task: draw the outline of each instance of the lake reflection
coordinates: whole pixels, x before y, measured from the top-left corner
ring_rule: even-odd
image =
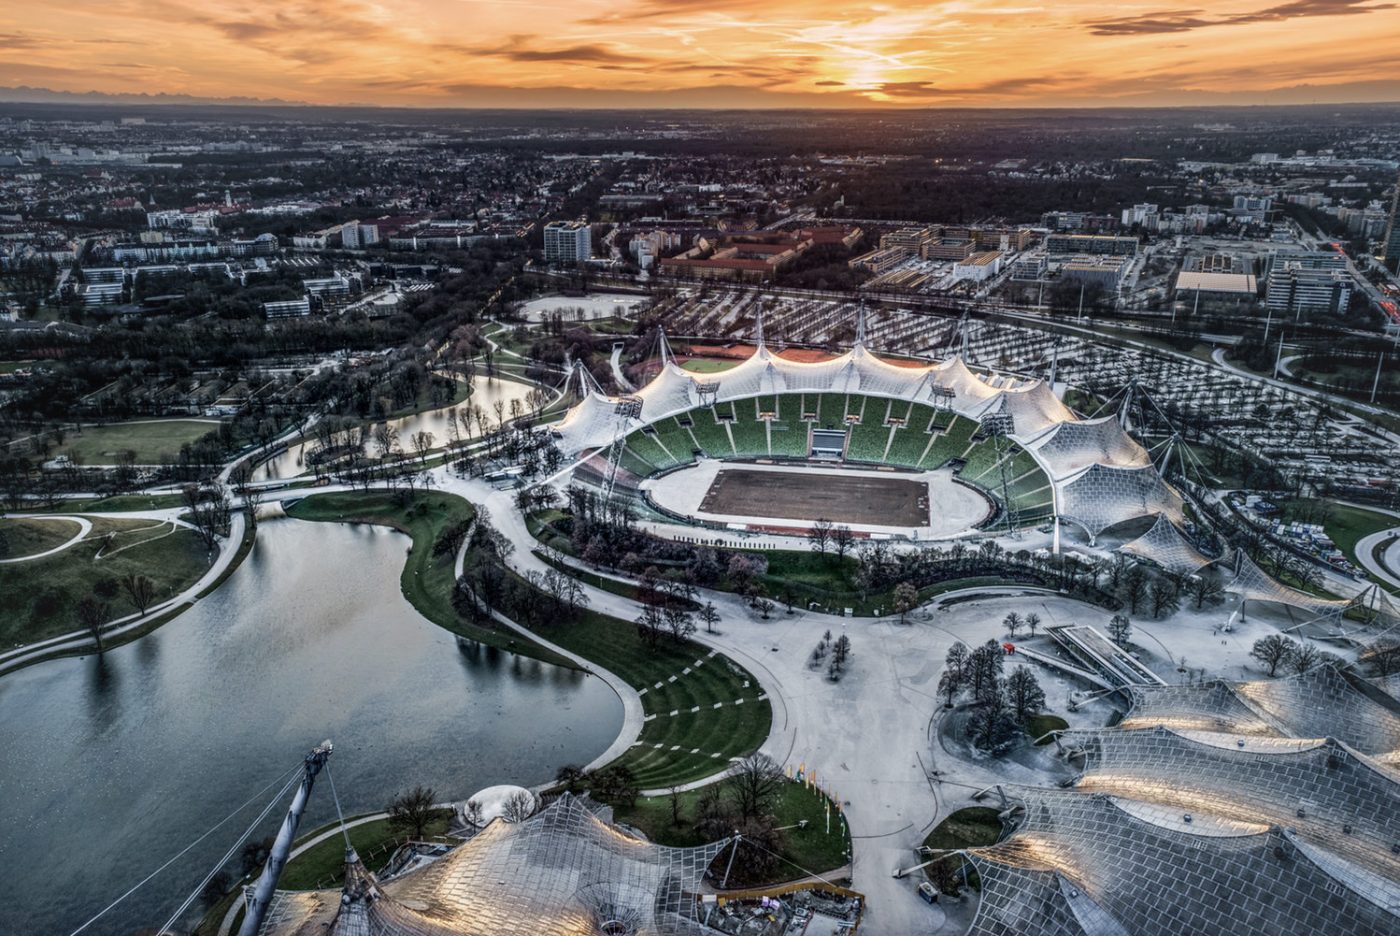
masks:
[[[295,763],[324,737],[336,742],[331,768],[346,813],[381,809],[396,791],[421,783],[435,787],[440,799],[462,799],[489,783],[543,783],[564,763],[586,763],[606,748],[621,727],[622,705],[601,680],[478,645],[465,645],[424,619],[403,599],[398,582],[409,539],[384,528],[279,520],[262,523],[255,548],[222,588],[161,630],[104,656],[48,662],[0,679],[0,933],[67,933]],[[160,924],[258,810],[254,806],[86,932],[127,933]],[[334,815],[329,786],[323,782],[316,789],[303,829],[310,829]]]

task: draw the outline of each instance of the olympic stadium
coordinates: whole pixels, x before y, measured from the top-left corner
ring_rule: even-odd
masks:
[[[560,449],[582,459],[575,477],[636,494],[671,519],[773,530],[799,530],[819,519],[843,522],[860,531],[932,539],[1053,522],[1081,529],[1089,540],[1130,521],[1159,517],[1181,525],[1184,499],[1160,474],[1149,452],[1127,433],[1118,414],[1082,419],[1060,400],[1050,380],[972,371],[960,355],[935,363],[881,358],[867,348],[861,328],[850,351],[818,362],[795,360],[766,346],[760,326],[753,353],[732,369],[700,376],[679,366],[661,341],[661,369],[632,396],[608,396],[576,370],[578,401],[553,430]],[[761,464],[757,469],[724,464],[736,461]]]

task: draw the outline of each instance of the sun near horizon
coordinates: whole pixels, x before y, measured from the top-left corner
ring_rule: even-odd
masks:
[[[213,6],[188,0],[57,0],[14,7],[0,33],[0,86],[64,92],[270,99],[307,103],[429,107],[992,107],[1373,102],[1400,100],[1400,6],[1385,0],[1232,0],[1216,4],[1175,4],[1168,0],[1123,4],[897,0],[857,7],[806,0],[756,2],[675,0],[452,0],[233,2]]]

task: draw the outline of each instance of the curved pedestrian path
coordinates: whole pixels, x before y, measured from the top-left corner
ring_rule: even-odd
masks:
[[[79,532],[63,543],[44,551],[24,556],[4,559],[0,559],[0,564],[11,564],[39,560],[55,555],[75,545],[86,537],[92,530],[92,522],[84,517],[71,515],[35,514],[9,514],[6,519],[31,519],[72,521],[79,525]]]
[[[112,620],[104,631],[104,638],[120,637],[143,627],[159,617],[199,600],[200,595],[216,583],[230,567],[237,555],[246,529],[246,519],[240,511],[234,514],[230,524],[230,532],[213,564],[195,583],[177,595],[152,607],[144,614],[133,614]],[[95,645],[91,632],[79,630],[0,652],[0,675],[53,656],[92,650]],[[172,511],[151,511],[138,514],[122,514],[114,516],[155,519],[176,522],[174,517],[166,516]]]

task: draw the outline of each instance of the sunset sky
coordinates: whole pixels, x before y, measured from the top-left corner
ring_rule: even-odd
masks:
[[[1382,0],[1304,0],[1173,5],[1169,0],[1145,2],[888,2],[863,6],[798,0],[318,0],[196,2],[192,0],[15,0],[0,27],[0,84],[66,91],[269,98],[315,103],[490,107],[695,106],[1026,106],[1215,103],[1281,103],[1400,100],[1400,5]]]

